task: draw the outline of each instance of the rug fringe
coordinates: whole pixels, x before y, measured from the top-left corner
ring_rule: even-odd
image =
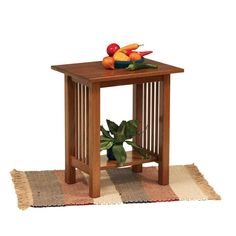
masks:
[[[197,184],[205,195],[207,196],[209,200],[221,200],[221,199],[220,195],[217,194],[213,188],[213,187],[210,186],[207,181],[204,177],[200,172],[198,168],[193,164],[191,165],[185,165],[185,166],[188,170],[193,178],[196,182]]]
[[[14,169],[10,173],[12,177],[12,180],[14,184],[18,200],[18,208],[24,210],[33,205],[33,198],[30,186],[26,175],[25,172],[21,171],[18,171]]]

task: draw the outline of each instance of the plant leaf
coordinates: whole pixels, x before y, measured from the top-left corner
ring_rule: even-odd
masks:
[[[104,136],[108,138],[112,138],[109,132],[110,131],[105,130],[105,129],[101,124],[100,129],[100,130]]]
[[[113,143],[112,141],[104,141],[100,142],[100,151],[105,150],[106,150],[112,147]]]
[[[113,138],[109,138],[102,135],[100,137],[100,141],[113,141]]]
[[[117,144],[121,144],[126,140],[126,136],[122,133],[117,132],[114,136],[114,142]]]
[[[117,132],[119,126],[114,122],[107,119],[106,121],[108,126],[111,133],[114,134]]]
[[[135,120],[129,120],[126,124],[125,131],[125,135],[127,139],[129,139],[135,136],[136,135],[137,135],[138,122]]]
[[[113,144],[112,150],[115,157],[117,161],[119,166],[123,166],[123,165],[126,160],[127,156],[124,148],[123,145],[115,144],[114,146]]]
[[[126,139],[126,137],[124,133],[126,124],[126,121],[122,121],[119,126],[116,133],[115,132],[114,139],[116,140],[114,140],[116,144],[122,144]]]
[[[127,141],[129,140],[125,141],[126,143],[130,145],[138,152],[143,156],[145,157],[143,158],[149,158],[150,157],[145,149],[144,149],[132,141]]]
[[[117,130],[118,133],[120,133],[124,134],[125,128],[127,122],[123,120],[120,124]]]

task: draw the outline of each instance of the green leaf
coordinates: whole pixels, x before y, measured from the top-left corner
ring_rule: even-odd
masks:
[[[118,128],[116,133],[114,135],[114,142],[117,144],[122,144],[126,139],[126,137],[124,133],[126,124],[126,121],[122,121]]]
[[[130,120],[126,123],[128,123],[133,126],[137,128],[138,126],[138,121],[136,120]]]
[[[123,166],[123,165],[126,160],[126,156],[127,158],[126,153],[124,147],[121,145],[115,145],[117,144],[113,145],[112,150],[115,157],[117,161],[119,166]]]
[[[132,141],[127,141],[129,140],[125,141],[126,143],[130,145],[138,152],[143,156],[146,158],[149,158],[149,156],[146,150],[142,148],[138,145]]]
[[[113,143],[112,141],[104,141],[100,142],[100,151],[105,150],[106,150],[112,147]]]
[[[114,122],[107,119],[106,121],[108,126],[111,133],[114,134],[117,132],[119,126]]]
[[[126,124],[125,131],[125,135],[127,139],[129,139],[135,136],[136,135],[137,135],[138,122],[135,120],[129,120]]]
[[[124,134],[126,123],[126,121],[122,121],[119,126],[117,130],[117,133],[121,133]]]
[[[121,144],[126,140],[126,136],[122,133],[118,133],[118,131],[114,136],[114,142],[117,144]]]
[[[109,138],[102,135],[100,137],[100,141],[113,141],[113,138]]]
[[[101,124],[100,129],[100,130],[104,136],[108,138],[112,138],[109,132],[110,131],[105,130],[105,129]]]

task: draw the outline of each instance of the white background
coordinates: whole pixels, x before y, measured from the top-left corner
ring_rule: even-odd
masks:
[[[235,89],[236,83],[235,62],[236,48],[235,23],[236,19],[234,1],[227,0],[169,1],[110,1],[69,1],[26,1],[1,0],[0,5],[0,123],[0,235],[55,235],[59,233],[68,235],[72,234],[85,235],[174,235],[235,235],[235,217],[229,214],[235,211],[235,142],[236,98]],[[64,118],[63,75],[50,69],[50,65],[99,60],[104,57],[106,47],[111,41],[123,45],[136,42],[145,44],[143,49],[155,51],[149,58],[185,68],[185,73],[173,75],[171,83],[171,164],[190,164],[194,162],[204,174],[209,182],[222,197],[222,201],[178,202],[149,204],[132,204],[126,205],[47,208],[37,209],[31,208],[25,211],[18,210],[13,186],[9,173],[14,168],[22,170],[64,169]],[[118,87],[114,89],[102,89],[102,122],[107,118],[118,121],[131,118],[131,87]]]

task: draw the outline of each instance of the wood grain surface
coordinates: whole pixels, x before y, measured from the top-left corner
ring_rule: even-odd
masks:
[[[55,65],[51,67],[52,69],[63,73],[72,77],[74,81],[88,85],[92,83],[100,83],[100,87],[104,87],[111,86],[126,84],[133,84],[147,82],[155,81],[154,77],[156,77],[185,71],[181,68],[176,67],[159,62],[147,59],[145,59],[145,63],[149,63],[157,65],[159,67],[156,69],[144,69],[133,71],[129,71],[125,69],[121,69],[109,70],[103,68],[101,61],[80,63],[60,65]],[[153,80],[147,81],[143,79],[148,77],[153,78]]]

